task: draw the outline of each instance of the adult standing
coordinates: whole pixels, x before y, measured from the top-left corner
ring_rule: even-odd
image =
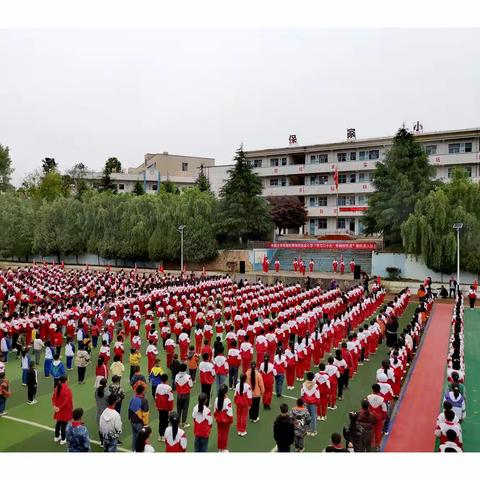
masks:
[[[107,378],[101,378],[99,387],[95,390],[96,410],[96,420],[97,428],[99,432],[99,435],[101,446],[103,446],[103,437],[100,431],[100,418],[103,412],[108,406],[107,395]]]
[[[128,416],[131,424],[132,434],[132,451],[135,451],[136,442],[139,431],[145,426],[149,424],[149,407],[147,399],[144,396],[145,387],[141,384],[136,387],[136,394],[131,400],[129,405]]]
[[[103,440],[104,452],[112,453],[116,452],[119,438],[122,432],[122,421],[119,413],[116,409],[117,399],[117,394],[110,394],[107,399],[107,407],[100,416],[99,425],[99,432]]]
[[[474,309],[475,305],[476,297],[476,293],[475,289],[473,285],[471,285],[470,288],[468,295],[470,307],[470,309]]]
[[[56,442],[60,442],[61,445],[66,444],[66,428],[67,424],[73,417],[73,404],[72,393],[67,383],[67,377],[60,377],[54,390],[52,397],[52,403],[54,411],[54,419],[56,420],[54,440]]]
[[[294,437],[295,437],[293,421],[289,413],[289,408],[287,404],[280,404],[280,413],[277,417],[274,422],[273,430],[274,434],[274,438],[277,445],[277,452],[290,452],[291,445],[294,443]]]
[[[449,280],[449,298],[455,298],[455,296],[457,288],[457,282],[453,275],[452,275]]]
[[[78,349],[76,355],[76,362],[78,377],[78,384],[85,384],[84,378],[85,379],[86,368],[90,360],[90,356],[86,349]]]
[[[252,362],[250,368],[247,372],[247,384],[251,387],[252,393],[252,404],[249,411],[249,417],[254,424],[260,420],[259,415],[259,411],[260,401],[265,391],[263,380],[261,375],[258,371],[256,367],[256,362]]]
[[[399,326],[398,319],[394,316],[393,316],[387,321],[386,328],[386,343],[388,347],[393,348],[396,346],[397,340],[397,334]]]

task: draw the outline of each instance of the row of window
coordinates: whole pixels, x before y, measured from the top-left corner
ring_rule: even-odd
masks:
[[[448,154],[468,153],[472,152],[473,147],[472,142],[460,142],[458,143],[454,143],[448,144]],[[437,155],[437,145],[433,144],[434,145],[427,145],[423,148],[425,148],[425,152],[429,155]]]
[[[359,183],[371,182],[373,178],[373,172],[361,172],[357,173],[353,172],[354,173],[339,173],[338,178],[339,184],[354,183],[358,182]],[[310,185],[323,185],[329,183],[329,174],[321,174],[317,175],[310,175]]]
[[[348,229],[355,232],[355,219],[351,218],[337,218],[336,225],[337,230],[343,230]],[[316,218],[314,219],[310,219],[310,230],[313,230],[315,228],[322,230],[328,229],[327,224],[328,226],[327,218]],[[360,227],[362,222],[359,222],[359,231],[364,229]]]
[[[353,206],[357,205],[362,206],[367,205],[368,201],[366,195],[358,195],[357,197],[354,195],[338,195],[337,206]],[[313,197],[309,197],[309,207],[324,207],[328,206],[328,196],[315,196]]]
[[[158,187],[157,183],[153,183],[149,185],[147,183],[147,189],[149,189],[149,188],[153,191],[157,191]],[[119,183],[118,186],[118,190],[120,191],[124,191],[125,189],[125,184],[121,183]],[[143,181],[142,183],[142,188],[143,186]]]

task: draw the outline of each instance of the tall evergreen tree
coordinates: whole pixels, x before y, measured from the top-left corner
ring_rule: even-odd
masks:
[[[132,193],[137,196],[143,195],[145,193],[144,188],[141,182],[140,181],[136,181],[134,185],[134,188]]]
[[[44,174],[46,174],[57,171],[57,164],[54,158],[46,157],[42,160],[42,169]]]
[[[200,191],[211,191],[211,188],[210,183],[205,173],[205,169],[203,163],[200,168],[200,171],[198,176],[195,182],[195,184]]]
[[[257,239],[273,229],[273,225],[270,215],[268,202],[260,196],[262,192],[262,181],[253,171],[252,166],[247,162],[242,146],[236,152],[234,168],[228,171],[229,178],[221,190],[217,225],[219,232],[229,237],[238,239],[240,243],[247,239]]]
[[[424,198],[433,189],[436,184],[433,180],[435,169],[429,162],[428,157],[422,147],[415,139],[414,135],[402,127],[397,133],[393,140],[393,144],[386,154],[385,160],[377,163],[373,177],[373,181],[376,191],[369,196],[369,207],[362,219],[367,234],[383,234],[386,246],[402,245],[401,230],[401,225],[414,210],[416,202]]]

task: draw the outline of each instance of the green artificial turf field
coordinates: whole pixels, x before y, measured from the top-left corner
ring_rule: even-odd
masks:
[[[66,451],[66,447],[53,442],[53,430],[54,424],[51,397],[53,386],[53,379],[43,377],[43,360],[38,368],[39,382],[37,398],[38,403],[34,405],[27,405],[26,387],[21,386],[21,371],[20,362],[11,352],[6,371],[11,385],[12,395],[7,402],[8,417],[0,417],[0,451],[17,452],[59,452]],[[350,382],[349,388],[345,393],[343,401],[337,402],[337,410],[328,410],[327,421],[317,423],[318,436],[305,438],[305,452],[319,452],[329,443],[331,433],[337,431],[341,433],[343,428],[348,421],[348,412],[359,408],[361,400],[371,392],[371,386],[375,379],[376,371],[387,354],[387,348],[383,342],[369,361],[360,366],[356,375]],[[279,405],[284,402],[292,408],[300,392],[301,382],[296,382],[295,390],[287,390],[284,384],[284,397],[280,399],[273,397],[271,410],[260,409],[260,422],[247,425],[248,436],[240,437],[236,434],[235,421],[230,431],[229,448],[230,452],[271,452],[275,446],[273,438],[273,422],[279,411]],[[96,409],[94,395],[94,369],[99,346],[96,351],[92,351],[92,360],[87,370],[86,383],[78,386],[76,368],[68,372],[69,382],[74,398],[74,407],[81,407],[85,410],[84,421],[88,428],[92,440],[99,441],[96,423]],[[127,418],[128,403],[133,394],[126,378],[122,381],[126,396],[122,408],[123,432],[122,439],[124,449],[131,449],[131,436],[130,425]],[[150,407],[150,423],[153,431],[151,441],[156,451],[164,452],[164,444],[158,442],[158,416],[150,390],[146,394]],[[192,392],[189,409],[189,422],[192,426],[186,429],[188,440],[187,451],[193,451],[193,423],[191,419],[191,412],[200,390],[198,375]],[[409,322],[416,306],[412,300],[400,320],[400,331]],[[216,429],[215,423],[209,440],[209,451],[217,452]],[[165,363],[164,351],[159,343],[160,358],[164,367]],[[146,356],[142,360],[142,373],[146,373]],[[92,451],[101,451],[99,444],[92,444]],[[33,425],[13,420],[13,418],[37,424]],[[229,398],[233,401],[233,392],[229,390]],[[125,351],[128,352],[128,341],[125,341]],[[215,397],[215,384],[211,395]],[[125,363],[127,373],[130,367]]]

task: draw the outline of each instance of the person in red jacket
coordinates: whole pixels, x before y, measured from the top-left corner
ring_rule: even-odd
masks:
[[[349,264],[350,269],[350,273],[352,273],[353,275],[355,268],[355,262],[353,258],[352,258]]]
[[[342,255],[340,262],[340,273],[343,275],[345,271],[345,263],[343,259],[343,257]]]
[[[332,262],[332,266],[334,274],[335,273],[337,273],[338,266],[338,262],[336,258],[336,256]]]
[[[168,424],[168,420],[169,414],[173,409],[173,399],[174,399],[171,386],[168,385],[168,374],[162,374],[160,378],[161,378],[161,383],[157,386],[155,394],[155,401],[156,405],[159,415],[159,441],[161,442],[165,441],[165,432],[167,428]]]
[[[309,264],[309,272],[312,273],[314,269],[314,260],[312,259],[310,259]]]
[[[194,406],[192,415],[194,423],[194,433],[195,437],[194,450],[196,452],[208,452],[208,442],[212,427],[213,421],[211,412],[207,405],[208,399],[206,394],[202,392],[198,397],[198,404]]]
[[[67,383],[67,377],[63,376],[59,380],[54,390],[52,397],[52,403],[54,411],[54,419],[56,420],[54,441],[56,442],[60,441],[61,446],[62,445],[66,444],[66,428],[67,424],[73,417],[73,404],[72,393]]]
[[[217,423],[217,443],[219,452],[228,452],[228,443],[229,431],[233,421],[233,413],[232,404],[228,397],[228,389],[227,385],[223,384],[220,389],[214,403],[214,416]]]
[[[263,400],[264,408],[268,410],[271,409],[271,405],[273,392],[274,382],[276,374],[274,365],[269,362],[270,358],[269,354],[265,354],[264,359],[259,368],[259,370],[263,380],[265,390],[263,396]]]
[[[372,393],[366,397],[369,404],[369,409],[372,414],[376,417],[377,421],[375,425],[374,436],[374,447],[378,450],[380,446],[384,424],[385,419],[387,414],[387,408],[384,399],[381,394],[381,390],[380,386],[377,382],[376,384],[372,385]]]
[[[207,406],[210,401],[211,390],[212,386],[215,380],[215,371],[214,364],[210,360],[210,356],[206,351],[202,355],[202,360],[199,365],[199,371],[201,387],[201,391],[207,395]]]
[[[187,439],[185,433],[179,426],[179,417],[176,412],[172,412],[169,417],[170,426],[166,428],[165,435],[165,444],[167,453],[182,453],[186,451],[187,445]]]
[[[235,393],[234,402],[236,406],[237,414],[237,432],[239,436],[243,436],[247,435],[247,419],[250,408],[252,404],[252,391],[250,386],[246,381],[247,377],[245,373],[242,373],[239,381],[235,388]]]

